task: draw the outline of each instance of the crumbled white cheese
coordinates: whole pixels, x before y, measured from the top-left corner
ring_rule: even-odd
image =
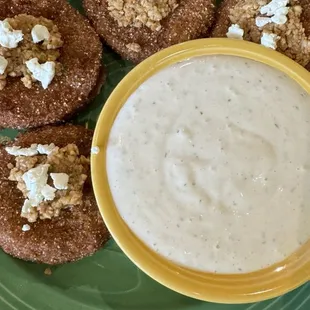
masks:
[[[20,146],[6,147],[5,149],[10,155],[17,156],[33,156],[38,154],[37,145],[38,144],[32,144],[30,148],[21,148]]]
[[[49,40],[50,36],[50,34],[48,28],[45,26],[37,24],[32,29],[31,33],[33,42],[36,43],[38,43],[44,40]]]
[[[234,24],[230,26],[227,33],[226,34],[227,38],[238,39],[243,39],[244,31],[238,24]]]
[[[21,30],[14,30],[6,19],[2,21],[0,21],[0,45],[7,48],[15,48],[17,47],[19,42],[23,40],[23,34]]]
[[[41,82],[43,88],[46,89],[49,85],[53,79],[55,75],[55,62],[51,61],[48,61],[42,64],[39,64],[38,59],[39,58],[33,58],[28,61],[26,61],[26,65],[28,69],[32,74],[33,78]]]
[[[27,198],[24,202],[23,206],[22,207],[22,213],[26,214],[29,213],[32,206],[30,200],[28,199]]]
[[[22,227],[22,231],[24,231],[25,232],[30,230],[31,229],[30,225],[26,224],[25,223]]]
[[[49,144],[41,145],[43,144],[32,144],[30,148],[22,148],[19,146],[7,147],[5,148],[7,152],[11,155],[18,156],[32,156],[40,154],[49,155],[56,147],[54,143],[50,143],[52,144],[47,145]]]
[[[41,154],[49,155],[56,147],[54,143],[50,143],[52,144],[44,144],[46,145],[39,144],[37,147],[38,152]]]
[[[276,24],[280,25],[284,25],[287,21],[288,19],[286,15],[275,15],[271,17],[271,21]]]
[[[91,153],[94,154],[99,154],[100,150],[101,149],[97,146],[95,146],[91,148]]]
[[[261,38],[261,44],[268,48],[270,48],[276,50],[277,46],[277,41],[280,39],[276,34],[263,32],[263,34]]]
[[[54,185],[56,189],[63,190],[67,189],[68,187],[69,175],[65,173],[51,173],[50,175],[53,180]]]
[[[261,7],[260,12],[261,14],[269,16],[275,15],[277,12],[277,10],[284,8],[288,5],[289,1],[290,0],[273,0],[266,5]]]
[[[270,17],[260,17],[260,16],[256,18],[255,23],[256,21],[256,26],[260,28],[261,28],[270,23],[272,23],[272,21]]]
[[[271,22],[281,25],[285,24],[287,21],[287,15],[290,9],[286,6],[289,2],[289,0],[272,0],[271,2],[261,8],[260,13],[269,16],[271,16]],[[257,17],[256,20],[257,22]]]
[[[43,164],[29,170],[23,174],[22,178],[25,183],[26,187],[28,191],[27,195],[31,204],[31,206],[35,207],[37,206],[43,201],[44,197],[42,193],[42,189],[44,188],[47,183],[48,177],[48,169],[50,165],[46,164]]]
[[[4,74],[5,71],[8,65],[8,61],[2,56],[0,56],[0,75]]]
[[[54,200],[55,196],[56,189],[47,184],[42,188],[41,192],[44,198],[44,200],[50,200],[50,201]]]
[[[289,7],[285,6],[282,7],[276,10],[275,14],[273,15],[287,15],[289,11]]]

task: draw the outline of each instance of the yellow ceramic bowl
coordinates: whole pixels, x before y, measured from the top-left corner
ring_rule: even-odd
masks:
[[[114,204],[109,187],[106,169],[106,148],[110,130],[118,113],[127,99],[137,88],[144,81],[158,71],[172,64],[192,57],[217,54],[239,56],[255,60],[271,66],[284,72],[299,83],[310,94],[310,73],[287,57],[259,45],[238,40],[220,39],[202,39],[173,46],[154,55],[140,64],[127,75],[116,88],[108,100],[98,120],[93,141],[93,146],[100,146],[100,153],[92,156],[91,160],[93,185],[98,204],[103,218],[112,235],[118,244],[126,254],[137,266],[154,279],[173,290],[194,298],[208,301],[224,303],[245,303],[265,300],[285,293],[299,286],[310,279],[310,244],[306,245],[288,258],[280,263],[259,271],[247,274],[227,275],[199,272],[176,265],[158,255],[142,243],[127,226],[121,218]]]

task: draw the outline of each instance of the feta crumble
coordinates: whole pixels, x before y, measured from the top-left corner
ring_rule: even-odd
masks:
[[[257,27],[261,28],[270,23],[272,23],[272,21],[270,17],[257,17],[255,21]]]
[[[31,229],[30,225],[26,224],[25,223],[22,227],[22,231],[24,231],[25,232],[30,230]]]
[[[45,26],[37,24],[32,29],[31,33],[32,39],[34,43],[38,43],[45,40],[49,40],[50,36],[50,34],[48,28]]]
[[[44,155],[48,155],[52,152],[53,152],[56,147],[54,143],[50,143],[52,144],[47,145],[49,144],[41,145],[43,144],[32,144],[31,147],[27,148],[22,148],[19,146],[6,147],[5,149],[10,155],[17,156],[34,156],[39,154],[37,153]]]
[[[56,147],[54,143],[50,143],[52,144],[44,144],[46,145],[39,144],[37,147],[38,153],[45,155],[48,155],[54,151],[55,147]]]
[[[263,34],[261,38],[261,44],[268,48],[270,48],[276,50],[277,46],[277,41],[280,39],[276,34],[263,32]]]
[[[42,188],[41,192],[44,198],[44,200],[51,201],[55,199],[55,195],[56,189],[51,186],[47,184]]]
[[[234,24],[230,26],[227,33],[226,34],[227,38],[238,39],[243,39],[244,31],[238,24]]]
[[[91,153],[94,154],[99,154],[100,150],[101,149],[97,146],[95,146],[91,148]]]
[[[265,15],[270,16],[271,22],[281,25],[285,24],[287,21],[287,15],[289,11],[289,9],[287,6],[289,2],[289,0],[272,0],[271,2],[266,5],[261,7],[260,12],[261,14]],[[256,17],[256,25],[257,23],[257,19],[260,17]]]
[[[5,149],[8,154],[15,156],[33,156],[38,154],[37,146],[39,145],[35,144],[32,144],[31,147],[27,148],[22,148],[19,146],[6,147]]]
[[[25,183],[28,193],[27,195],[29,199],[31,206],[35,207],[39,205],[43,200],[45,196],[41,193],[43,189],[47,183],[48,177],[48,169],[50,165],[48,164],[43,164],[45,165],[40,165],[27,171],[27,172],[23,174],[22,178]]]
[[[21,30],[14,30],[6,19],[2,21],[0,21],[0,45],[6,48],[11,48],[9,49],[15,48],[17,47],[19,42],[23,40],[23,34]]]
[[[38,58],[33,58],[25,62],[28,69],[32,74],[33,78],[41,82],[43,88],[46,89],[52,81],[55,75],[55,62],[51,61],[48,61],[42,64],[38,63]]]
[[[269,16],[275,15],[278,12],[276,11],[287,6],[289,2],[289,0],[272,0],[272,1],[268,3],[268,4],[261,7],[260,12],[261,14]]]
[[[22,207],[22,213],[25,214],[30,213],[30,212],[32,205],[29,199],[26,199],[24,202],[24,203]]]

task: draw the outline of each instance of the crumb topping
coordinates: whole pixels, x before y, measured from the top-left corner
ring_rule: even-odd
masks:
[[[130,43],[126,45],[127,49],[134,52],[138,52],[137,53],[141,51],[141,46],[139,44],[135,43]]]
[[[9,62],[4,73],[0,75],[0,90],[4,89],[7,77],[20,77],[23,83],[27,88],[31,88],[33,84],[36,80],[33,75],[26,66],[26,62],[32,59],[37,58],[40,64],[50,61],[55,62],[56,67],[55,70],[57,75],[61,74],[61,64],[57,60],[60,56],[60,49],[63,45],[61,35],[56,25],[51,20],[41,17],[36,17],[24,14],[20,14],[6,20],[14,30],[21,30],[23,34],[23,39],[16,48],[7,48],[0,45],[0,56],[4,57]],[[48,39],[45,39],[40,42],[35,43],[33,39],[33,29],[36,25],[40,25],[48,29],[49,33]]]
[[[12,140],[11,139],[11,138],[7,136],[0,136],[0,145],[5,145]]]
[[[131,26],[138,28],[145,26],[154,31],[159,31],[161,27],[160,21],[166,17],[177,8],[178,4],[178,0],[143,0],[139,1],[131,0],[108,0],[108,8],[111,17],[115,19],[120,27],[124,27]]]
[[[287,8],[287,21],[283,24],[278,24],[269,19],[268,15],[260,13],[262,8],[271,2],[267,0],[240,0],[234,8],[230,9],[230,13],[229,17],[232,24],[238,24],[244,31],[244,39],[250,41],[257,43],[260,43],[263,33],[268,34],[273,34],[277,36],[277,50],[283,53],[305,67],[310,61],[310,37],[306,36],[301,20],[302,8],[299,4],[298,0],[291,0],[290,4]]]
[[[69,208],[82,203],[82,199],[83,187],[89,171],[89,159],[84,156],[80,156],[78,148],[75,144],[69,144],[64,148],[55,147],[51,153],[47,155],[43,154],[32,156],[17,156],[15,166],[11,163],[7,165],[10,170],[9,180],[17,182],[17,187],[23,194],[26,200],[20,216],[27,218],[29,222],[35,222],[38,218],[43,219],[50,219],[59,216],[61,210],[65,208]],[[53,188],[54,195],[52,200],[45,199],[36,206],[30,204],[25,208],[26,203],[29,197],[29,193],[23,176],[33,169],[44,165],[48,166],[48,172],[49,174],[47,182],[48,187],[51,188],[55,185],[51,176],[51,174],[67,174],[69,177],[66,189],[61,189]]]

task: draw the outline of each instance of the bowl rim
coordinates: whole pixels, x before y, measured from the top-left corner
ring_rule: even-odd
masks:
[[[276,297],[290,291],[307,282],[310,278],[310,242],[308,242],[297,251],[283,261],[261,270],[250,273],[240,274],[217,274],[197,271],[174,264],[154,252],[141,242],[128,227],[119,214],[113,200],[108,181],[106,167],[106,148],[110,130],[119,111],[130,95],[136,90],[138,86],[151,76],[162,69],[174,63],[198,56],[219,55],[228,55],[251,59],[268,65],[285,73],[303,87],[310,94],[310,73],[304,68],[286,56],[257,44],[244,41],[222,38],[224,39],[200,39],[172,46],[155,54],[138,65],[124,77],[111,94],[99,116],[93,138],[93,146],[98,146],[101,152],[91,155],[91,172],[94,191],[100,212],[111,234],[119,246],[133,263],[156,281],[173,290],[187,296],[205,301],[223,303],[246,303],[260,301]]]

